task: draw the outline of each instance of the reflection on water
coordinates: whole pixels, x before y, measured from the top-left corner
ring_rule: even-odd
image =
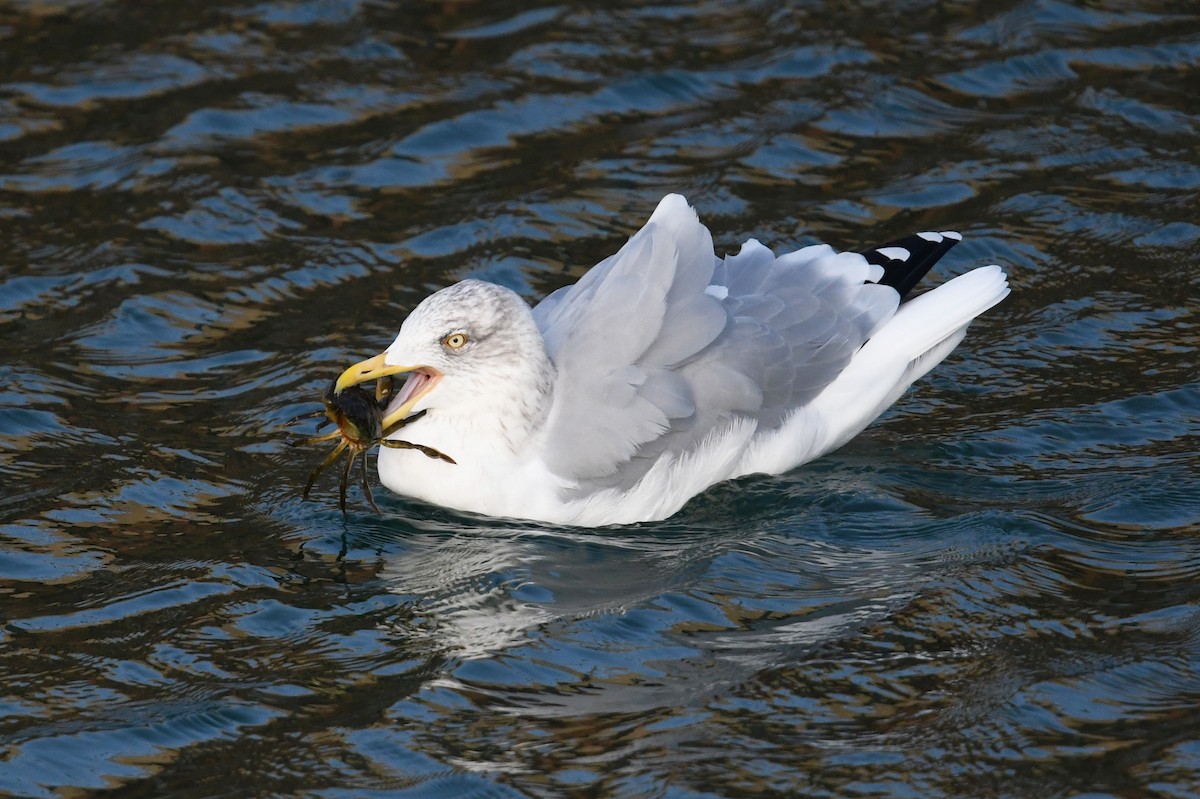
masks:
[[[1200,64],[1197,16],[1187,5],[1145,3],[786,7],[777,3],[591,4],[284,2],[146,6],[16,2],[0,8],[0,485],[0,795],[52,797],[114,789],[127,796],[297,795],[312,796],[1193,796],[1200,771],[1200,579],[1196,265],[1200,260],[1200,110],[1190,78]],[[716,487],[666,522],[592,532],[469,518],[388,496],[375,516],[355,491],[345,520],[327,482],[307,504],[297,496],[318,454],[288,449],[280,426],[313,405],[332,373],[389,341],[404,314],[432,289],[469,275],[499,281],[535,301],[613,252],[669,190],[687,194],[729,249],[751,235],[789,248],[824,239],[847,249],[922,229],[961,229],[967,236],[940,277],[989,261],[1006,265],[1016,289],[942,366],[857,442],[792,474]]]

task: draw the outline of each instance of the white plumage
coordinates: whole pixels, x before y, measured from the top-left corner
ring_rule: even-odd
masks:
[[[839,253],[822,244],[777,257],[752,239],[735,255],[717,259],[709,233],[682,197],[670,194],[621,250],[531,310],[513,291],[480,281],[465,281],[431,295],[408,316],[388,351],[345,372],[341,386],[391,373],[411,372],[408,382],[387,410],[389,420],[424,410],[428,413],[393,436],[435,448],[455,459],[453,465],[404,449],[381,448],[378,464],[382,482],[393,491],[449,507],[486,514],[589,526],[663,519],[716,482],[756,472],[781,473],[832,450],[856,435],[961,341],[970,322],[1009,294],[1005,276],[998,266],[981,267],[902,304],[901,295],[959,236],[928,232],[863,254]]]

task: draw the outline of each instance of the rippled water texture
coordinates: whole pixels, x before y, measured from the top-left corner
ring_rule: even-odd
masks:
[[[1186,797],[1200,793],[1200,367],[1198,353],[1200,235],[1200,12],[1193,2],[819,3],[734,2],[534,4],[341,0],[155,3],[7,0],[0,12],[0,795],[415,797]],[[926,228],[967,235],[933,280],[993,261],[1009,270],[1015,293],[978,322],[960,350],[848,448],[791,474],[719,486],[667,522],[592,532],[467,518],[377,492],[383,513],[371,513],[356,488],[344,521],[328,476],[308,503],[298,497],[320,451],[288,449],[280,424],[314,404],[332,375],[387,344],[404,315],[432,289],[471,275],[502,282],[535,301],[614,251],[670,190],[688,195],[725,253],[752,235],[781,250],[821,240],[850,249]]]

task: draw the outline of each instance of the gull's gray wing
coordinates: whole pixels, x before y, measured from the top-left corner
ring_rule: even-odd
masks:
[[[671,194],[662,201],[647,224],[616,254],[590,270],[577,284],[553,293],[533,310],[557,374],[544,451],[551,470],[589,490],[602,486],[630,487],[659,459],[685,454],[713,433],[738,420],[753,420],[760,431],[772,430],[834,380],[870,335],[895,313],[900,296],[892,287],[877,285],[885,270],[855,253],[837,253],[823,244],[778,257],[753,239],[736,256],[716,259],[710,235],[681,196]]]

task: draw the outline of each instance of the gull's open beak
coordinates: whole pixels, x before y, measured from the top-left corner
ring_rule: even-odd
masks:
[[[354,365],[343,372],[336,381],[335,393],[339,393],[350,386],[395,374],[409,373],[409,377],[400,390],[389,404],[395,407],[382,419],[382,428],[386,431],[393,425],[409,416],[414,405],[433,389],[442,376],[441,372],[435,369],[418,365],[390,365],[385,362],[387,353],[385,352]]]

